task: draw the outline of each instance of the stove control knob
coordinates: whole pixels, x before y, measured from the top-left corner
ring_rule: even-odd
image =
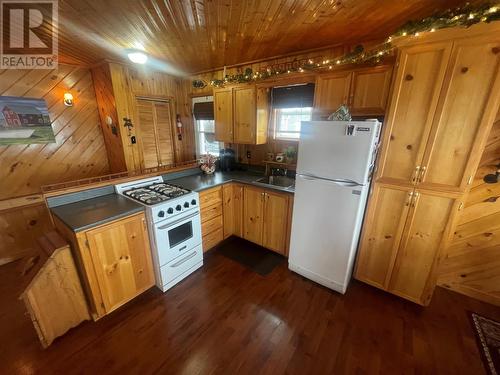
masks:
[[[158,217],[164,217],[165,216],[165,212],[162,210],[158,212]]]
[[[176,208],[177,211],[181,211],[182,208],[181,205],[177,205]]]
[[[185,202],[184,205],[185,208],[189,208],[189,202]]]
[[[192,205],[196,205],[196,203],[197,203],[195,199],[192,199],[191,204]]]
[[[171,207],[167,209],[167,213],[169,214],[173,214],[174,211],[172,207]]]

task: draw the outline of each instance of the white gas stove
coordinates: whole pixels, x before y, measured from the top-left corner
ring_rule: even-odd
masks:
[[[156,285],[164,292],[203,265],[201,225],[198,194],[178,186],[172,185],[164,182],[161,176],[120,184],[115,186],[117,193],[145,205],[148,222],[151,246],[153,255],[156,279]]]

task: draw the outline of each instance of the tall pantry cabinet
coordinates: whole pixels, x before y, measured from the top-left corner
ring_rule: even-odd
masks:
[[[460,32],[461,38],[440,40],[434,36],[432,41],[400,47],[391,102],[386,121],[379,160],[362,234],[355,274],[355,278],[422,305],[429,304],[434,289],[438,260],[453,231],[455,217],[461,209],[479,162],[480,156],[500,102],[500,33],[477,34],[473,36]]]

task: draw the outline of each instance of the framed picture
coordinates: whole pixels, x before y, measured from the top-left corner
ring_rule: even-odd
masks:
[[[55,139],[46,102],[42,99],[4,96],[0,96],[0,145],[43,143],[54,143]]]

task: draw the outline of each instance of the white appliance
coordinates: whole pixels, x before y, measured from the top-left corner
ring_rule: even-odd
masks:
[[[183,188],[163,182],[162,176],[159,176],[121,184],[115,186],[117,193],[145,205],[151,246],[153,257],[157,287],[164,292],[173,286],[203,265],[201,225],[198,194]]]
[[[352,122],[334,121],[320,121],[302,122],[299,146],[289,258],[289,269],[302,275],[318,283],[344,294],[350,280],[368,194],[371,174],[375,161],[381,125],[377,120]]]

